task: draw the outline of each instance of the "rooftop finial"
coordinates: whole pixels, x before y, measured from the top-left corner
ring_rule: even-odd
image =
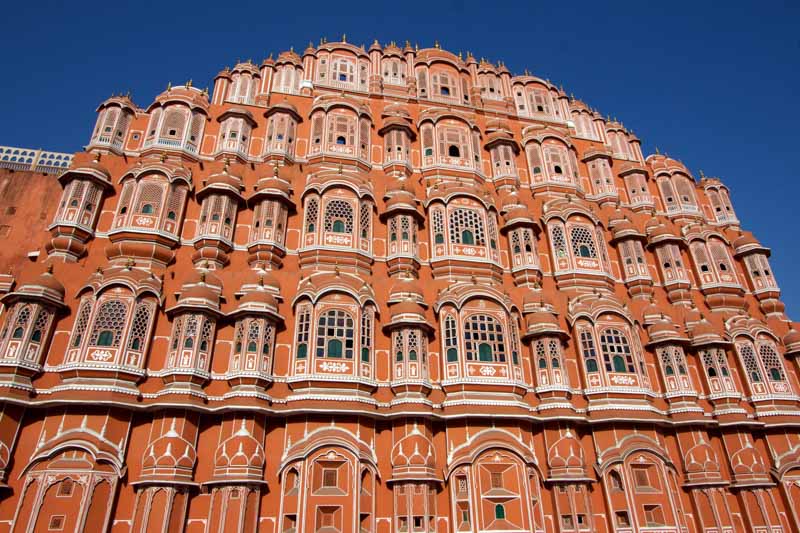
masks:
[[[191,88],[193,85],[193,80],[191,79],[189,79],[186,84],[187,87]]]
[[[347,38],[345,33],[343,33],[342,36],[342,41],[343,43],[347,43]]]
[[[440,49],[440,44],[438,40],[435,40],[434,46],[436,49]]]
[[[171,82],[172,81],[168,82],[167,89],[166,89],[167,91],[171,90],[172,86]]]

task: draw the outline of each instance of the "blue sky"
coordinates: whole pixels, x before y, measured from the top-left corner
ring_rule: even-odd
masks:
[[[369,45],[374,39],[432,45],[435,39],[450,51],[471,51],[476,56],[504,62],[513,73],[528,69],[559,84],[605,114],[620,119],[643,140],[646,154],[659,149],[681,160],[696,174],[718,175],[732,190],[733,203],[742,224],[773,250],[772,261],[791,317],[800,320],[800,248],[797,243],[800,180],[790,165],[800,143],[800,113],[797,100],[800,78],[800,1],[708,2],[572,2],[462,2],[458,1],[338,3],[290,2],[196,2],[80,2],[12,2],[3,8],[4,22],[0,37],[4,83],[0,84],[0,144],[63,151],[77,151],[88,141],[97,104],[111,94],[130,91],[138,104],[145,106],[168,84],[193,79],[196,86],[212,86],[215,73],[239,59],[259,60],[292,46],[299,50],[323,36],[333,41],[346,32],[349,42]]]

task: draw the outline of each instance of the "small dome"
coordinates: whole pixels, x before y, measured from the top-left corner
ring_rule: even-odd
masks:
[[[503,230],[505,230],[516,225],[524,225],[537,227],[539,226],[537,222],[531,215],[531,209],[524,205],[512,207],[503,216],[504,221]]]
[[[276,64],[283,63],[290,63],[298,66],[302,66],[302,61],[299,55],[292,48],[288,51],[284,51],[279,54]]]
[[[215,475],[227,474],[219,470],[233,468],[237,469],[241,468],[248,469],[262,469],[265,463],[265,456],[263,448],[259,442],[254,438],[247,428],[243,419],[240,429],[233,435],[221,443],[217,448],[215,455]]]
[[[530,314],[525,317],[526,326],[529,331],[534,328],[538,329],[557,330],[561,331],[557,318],[553,313],[542,310]]]
[[[685,459],[686,470],[688,474],[707,473],[712,473],[719,474],[720,467],[713,449],[706,441],[702,440],[686,452]]]
[[[435,452],[434,447],[431,441],[415,427],[410,433],[397,442],[391,452],[391,461],[393,468],[424,467],[430,469],[435,469]]]
[[[167,468],[191,470],[195,463],[197,454],[192,444],[183,438],[176,432],[173,427],[169,431],[151,443],[145,450],[142,463],[142,468],[146,470]]]
[[[268,117],[276,113],[287,113],[291,115],[299,122],[302,118],[298,111],[296,107],[285,99],[270,105],[264,115]]]
[[[753,251],[762,251],[769,255],[769,249],[765,247],[756,239],[752,233],[748,231],[745,231],[732,242],[736,257]]]
[[[259,75],[258,67],[251,61],[249,60],[244,62],[240,62],[235,65],[231,72],[246,72],[250,73],[254,75]]]
[[[689,334],[692,346],[700,346],[710,344],[717,344],[726,342],[725,338],[717,332],[712,323],[703,318],[689,329]]]
[[[31,282],[20,287],[21,291],[28,287],[41,287],[58,295],[62,300],[65,294],[65,288],[52,272],[52,270],[48,269],[40,274],[40,275]]]
[[[171,87],[157,96],[154,103],[148,108],[148,112],[151,111],[156,104],[164,105],[171,102],[181,102],[186,104],[193,108],[197,107],[207,112],[209,105],[209,99],[207,93],[196,88],[187,83],[188,85]]]
[[[243,187],[242,181],[239,177],[229,174],[226,166],[222,172],[214,173],[208,177],[202,189],[197,192],[198,199],[201,199],[210,193],[215,191],[220,192],[225,192],[234,195],[241,200],[241,191]]]
[[[730,458],[730,462],[733,468],[734,476],[748,476],[767,477],[767,468],[761,455],[755,447],[749,441],[744,447],[732,454]]]
[[[415,301],[424,302],[423,287],[421,283],[418,279],[411,277],[398,279],[391,287],[389,302],[396,301],[401,301],[408,298]]]
[[[183,308],[199,308],[214,313],[218,313],[220,296],[222,289],[222,282],[216,275],[209,271],[203,269],[193,271],[183,284],[176,305],[166,310],[169,314]]]
[[[800,353],[800,331],[794,328],[794,323],[789,331],[783,338],[783,343],[786,348],[787,354],[795,354]]]
[[[236,295],[239,297],[237,309],[231,314],[254,313],[265,313],[270,314],[272,318],[282,322],[282,318],[278,313],[279,300],[281,300],[280,288],[280,284],[271,271],[251,271],[246,277]]]
[[[390,308],[390,314],[392,321],[405,317],[417,319],[424,319],[425,311],[421,304],[410,299],[406,299],[398,303],[392,304]]]
[[[294,204],[291,199],[292,193],[291,179],[292,181],[291,171],[283,167],[274,166],[271,176],[265,176],[259,179],[255,185],[255,189],[248,199],[249,204],[263,198],[274,198],[280,200],[291,209],[294,209]]]
[[[626,218],[622,218],[622,219],[614,223],[612,227],[612,237],[614,241],[632,237],[644,237],[644,234],[637,228],[633,222]]]
[[[274,295],[266,290],[247,290],[240,300],[240,304],[251,304],[262,305],[277,309],[278,303]]]
[[[663,312],[661,308],[657,305],[655,301],[651,299],[648,304],[644,307],[642,315],[643,317],[643,323],[646,325],[652,324],[660,319]]]
[[[670,317],[663,314],[658,321],[646,327],[649,338],[650,344],[665,342],[678,342],[687,340],[685,336],[672,321]]]
[[[3,303],[8,303],[16,299],[28,299],[43,300],[52,305],[63,308],[64,304],[65,288],[52,272],[52,266],[48,266],[47,270],[41,273],[29,281],[25,281],[14,291],[7,294],[2,297]]]
[[[549,466],[553,477],[567,476],[583,470],[585,465],[584,463],[582,447],[571,431],[567,430],[565,434],[560,438],[549,448],[547,457]]]

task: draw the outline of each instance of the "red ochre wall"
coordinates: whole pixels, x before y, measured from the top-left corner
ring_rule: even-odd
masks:
[[[657,153],[644,159],[634,133],[546,81],[441,50],[324,43],[315,48],[225,70],[216,79],[212,96],[188,84],[167,89],[148,108],[121,96],[106,100],[86,152],[76,154],[69,170],[58,175],[0,169],[0,271],[3,290],[0,353],[0,531],[380,531],[771,531],[799,530],[798,340],[768,269],[768,250],[741,228],[718,178],[695,178],[679,160]],[[329,65],[349,60],[356,74],[341,81]],[[397,157],[386,154],[402,138]]]

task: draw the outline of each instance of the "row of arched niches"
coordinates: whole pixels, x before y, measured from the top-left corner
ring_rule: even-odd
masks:
[[[156,414],[139,479],[192,481],[198,414],[177,416],[161,407],[304,412],[409,416],[417,421],[390,444],[395,496],[421,512],[406,514],[405,530],[433,531],[429,491],[444,470],[454,511],[470,531],[476,505],[496,519],[543,531],[539,501],[542,483],[566,482],[555,498],[588,503],[584,425],[626,421],[647,427],[599,452],[595,468],[610,492],[609,504],[618,532],[658,522],[685,529],[685,518],[655,517],[658,498],[675,497],[678,483],[653,427],[664,425],[736,427],[724,440],[734,478],[726,480],[702,430],[682,433],[680,447],[688,461],[682,480],[700,487],[769,482],[769,461],[763,445],[741,428],[792,425],[798,417],[800,336],[786,317],[766,247],[739,226],[727,189],[718,178],[695,179],[683,163],[660,153],[644,157],[634,133],[542,79],[441,50],[323,43],[300,56],[290,50],[257,66],[247,61],[217,75],[212,96],[190,84],[169,87],[144,109],[121,95],[102,102],[89,145],[58,178],[63,187],[42,264],[28,270],[5,296],[0,343],[0,385],[19,401],[112,399],[118,405],[150,406]],[[362,504],[377,493],[374,444],[334,424],[287,440],[279,475],[283,487],[279,531],[296,531],[303,493],[346,496],[357,481]],[[264,475],[263,419],[226,416],[212,478],[255,480]],[[526,431],[457,429],[464,446],[432,431],[432,414],[469,417],[488,404],[495,416],[548,422],[546,474],[538,468]],[[785,451],[771,454],[775,468],[789,471],[800,441],[787,435]],[[70,430],[60,426],[43,437],[37,449],[57,449]],[[577,531],[593,514],[573,510],[560,529]],[[658,483],[651,496],[632,496],[630,484]],[[350,444],[317,454],[314,439]],[[353,514],[370,531],[374,510]],[[712,505],[725,494],[709,490]]]

